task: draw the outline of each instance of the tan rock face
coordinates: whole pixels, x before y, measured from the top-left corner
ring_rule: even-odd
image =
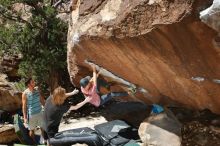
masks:
[[[9,125],[9,124],[7,125],[1,125],[0,128],[0,143],[3,144],[11,143],[12,142],[18,140],[16,133],[15,135],[15,130],[13,125]]]
[[[15,93],[14,89],[13,89],[11,84],[5,79],[6,77],[6,75],[2,74],[0,74],[0,102],[1,100],[0,104],[0,108],[1,110],[5,110],[11,112],[12,112],[20,108],[21,108],[21,95],[19,94],[15,94]]]
[[[12,80],[18,78],[19,78],[18,75],[18,67],[21,60],[22,55],[21,57],[21,55],[17,55],[11,56],[6,55],[1,58],[0,59],[0,72],[3,73],[7,74],[8,77]]]
[[[170,112],[166,112],[155,115],[152,115],[147,118],[141,123],[139,128],[138,131],[139,136],[143,143],[143,146],[153,145],[160,146],[170,146],[168,145],[175,146],[180,146],[181,144],[181,136],[180,138],[181,133],[181,129],[182,125],[181,124],[178,120],[174,118],[175,116]]]
[[[89,4],[85,5],[82,1],[78,1],[76,10],[73,11],[68,36],[68,68],[72,80],[76,75],[75,83],[77,83],[80,76],[85,75],[89,70],[85,68],[88,67],[84,62],[85,58],[90,60],[119,76],[148,90],[151,96],[146,96],[141,94],[137,94],[137,98],[145,102],[151,101],[166,104],[180,104],[192,108],[203,109],[207,108],[217,113],[220,113],[220,85],[220,57],[219,50],[215,48],[211,42],[217,33],[213,30],[201,22],[198,17],[199,9],[209,7],[204,1],[198,0],[193,3],[192,1],[181,1],[177,0],[169,1],[152,0],[140,1],[121,1],[107,0],[98,2],[94,0]],[[75,67],[77,63],[79,68]]]

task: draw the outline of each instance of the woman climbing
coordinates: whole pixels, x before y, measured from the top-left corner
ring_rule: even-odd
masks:
[[[88,76],[80,80],[81,90],[85,97],[92,99],[88,102],[90,103],[97,107],[98,107],[105,104],[107,102],[114,97],[125,96],[132,95],[130,94],[135,94],[136,90],[135,88],[131,87],[130,87],[128,92],[111,92],[106,94],[102,94],[100,91],[100,87],[102,86],[108,89],[110,88],[110,84],[105,81],[98,78],[100,71],[97,75],[95,65],[93,65],[93,77]]]

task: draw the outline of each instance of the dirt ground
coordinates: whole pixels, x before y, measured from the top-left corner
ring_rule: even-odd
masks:
[[[220,146],[220,116],[212,113],[211,111],[207,110],[199,111],[195,111],[183,108],[172,107],[168,108],[173,112],[183,125],[182,130],[182,146]],[[77,111],[73,111],[69,112],[64,116],[64,120],[62,122],[60,126],[60,131],[66,130],[72,128],[78,128],[83,126],[93,128],[94,126],[95,125],[109,121],[106,119],[108,119],[104,113],[108,110],[110,106],[116,102],[117,101],[113,101],[104,107],[98,108],[89,105]]]
[[[172,111],[176,110],[176,113],[179,112],[176,116],[183,124],[182,131],[182,145],[185,146],[220,146],[220,116],[212,113],[212,112],[208,110],[198,111],[193,111],[185,109],[178,109],[181,111],[177,111],[177,109],[173,109]]]

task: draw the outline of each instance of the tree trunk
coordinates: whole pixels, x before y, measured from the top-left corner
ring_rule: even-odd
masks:
[[[51,69],[50,71],[49,80],[49,85],[50,93],[51,95],[55,88],[57,88],[59,85],[59,72],[54,69]]]

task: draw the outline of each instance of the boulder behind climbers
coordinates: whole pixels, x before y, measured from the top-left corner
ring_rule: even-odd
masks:
[[[139,135],[141,139],[144,144],[144,146],[152,145],[159,146],[180,146],[181,144],[181,136],[180,138],[181,133],[181,129],[182,125],[181,124],[175,117],[171,111],[167,110],[164,110],[166,111],[156,115],[153,115],[145,119],[141,124],[138,131],[139,131]]]

